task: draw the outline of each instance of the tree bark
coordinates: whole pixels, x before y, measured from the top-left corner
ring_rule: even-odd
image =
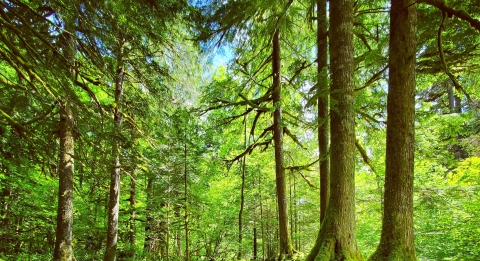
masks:
[[[57,221],[56,240],[54,254],[54,260],[69,261],[73,259],[72,241],[73,211],[74,161],[74,148],[73,127],[72,123],[73,119],[71,110],[68,104],[65,103],[61,105],[60,114],[60,127],[59,131],[60,135],[60,149],[59,182]]]
[[[274,33],[272,42],[273,46],[272,58],[273,88],[273,103],[275,108],[274,113],[274,137],[276,172],[276,189],[277,193],[278,215],[279,221],[280,257],[285,256],[290,257],[293,252],[293,248],[289,234],[288,215],[286,191],[285,172],[283,165],[284,158],[283,151],[283,129],[281,87],[281,77],[280,68],[281,64],[280,47],[280,30],[277,28]]]
[[[58,199],[57,220],[56,237],[54,253],[54,260],[69,261],[73,259],[72,240],[73,214],[73,200],[74,178],[74,137],[73,114],[69,103],[61,101],[59,131],[60,144],[59,165],[59,184]],[[75,61],[75,53],[76,49],[74,36],[72,35],[75,31],[72,23],[67,21],[65,29],[70,33],[65,33],[65,40],[66,44],[64,54],[68,64],[66,70],[68,84],[66,88],[71,88],[71,83],[74,81],[75,73],[72,66]]]
[[[322,160],[319,162],[320,178],[320,223],[324,220],[329,198],[330,188],[329,189],[330,175],[330,162],[328,156],[327,158],[329,147],[329,97],[329,88],[327,80],[327,49],[328,45],[327,40],[327,0],[317,0],[317,70],[318,76],[317,83],[318,87],[317,92],[319,93],[318,98],[318,139],[319,155]]]
[[[189,222],[188,217],[189,219],[188,210],[188,182],[187,161],[187,146],[185,142],[184,147],[184,189],[185,209],[184,219],[185,225],[185,261],[190,261],[189,242]]]
[[[114,135],[112,142],[112,166],[110,178],[110,186],[108,210],[107,244],[104,257],[104,261],[113,261],[116,259],[116,255],[118,232],[120,185],[121,166],[120,157],[120,137],[122,134],[122,128],[123,114],[122,110],[124,86],[124,78],[125,74],[123,56],[124,43],[123,39],[120,39],[119,44],[120,44],[117,56],[117,68],[115,84],[114,124],[113,131]]]
[[[260,221],[261,231],[262,251],[262,261],[265,260],[265,253],[266,245],[265,243],[266,239],[265,235],[264,216],[263,207],[261,183],[261,177],[259,172],[258,181],[258,186],[259,190],[258,191],[259,195],[260,213]]]
[[[245,199],[244,195],[245,183],[246,161],[246,155],[242,157],[241,168],[241,177],[242,181],[241,188],[241,197],[240,208],[238,216],[239,228],[238,240],[239,246],[238,248],[237,259],[241,260],[242,256],[242,239],[243,227],[242,218],[244,207],[244,203]],[[244,118],[244,148],[245,150],[247,146],[246,129],[246,115]]]
[[[146,214],[145,235],[144,250],[144,255],[152,251],[152,243],[153,239],[151,234],[152,234],[153,223],[154,219],[152,215],[152,213],[153,207],[152,209],[153,201],[153,175],[149,175],[147,180],[146,195]]]
[[[354,62],[353,35],[353,0],[330,1],[330,62],[332,75],[331,96],[332,103],[330,111],[331,119],[330,131],[331,137],[331,151],[330,155],[331,173],[330,198],[316,244],[306,260],[318,260],[322,261],[335,260],[364,260],[357,246],[355,231],[355,181],[354,177],[355,167],[355,124],[353,68]]]
[[[402,260],[416,260],[414,247],[413,228],[413,191],[414,169],[414,131],[415,109],[415,69],[416,47],[416,4],[414,0],[392,0],[391,4],[390,19],[389,71],[389,86],[387,102],[387,116],[386,172],[385,179],[383,225],[380,243],[376,251],[369,259],[373,261]]]
[[[128,235],[130,247],[130,254],[129,252],[131,258],[135,258],[136,254],[135,243],[136,245],[136,220],[135,222],[136,216],[136,182],[137,178],[136,173],[136,158],[134,145],[132,146],[130,153],[131,157],[130,158],[130,196],[129,200],[130,206],[130,211],[129,230]],[[132,145],[135,144],[135,131],[133,126],[131,131]],[[132,114],[132,120],[134,117]]]

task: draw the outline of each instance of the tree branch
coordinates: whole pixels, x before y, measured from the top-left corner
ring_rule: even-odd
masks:
[[[462,10],[456,10],[452,7],[448,6],[445,0],[418,0],[417,3],[424,3],[435,7],[439,9],[443,12],[447,13],[449,17],[455,16],[461,19],[470,23],[470,25],[480,32],[480,21],[470,16],[466,11]]]

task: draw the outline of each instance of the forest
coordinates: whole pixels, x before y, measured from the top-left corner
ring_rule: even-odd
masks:
[[[110,261],[119,260],[252,260],[359,261],[480,260],[480,0],[131,0],[0,0],[0,260]]]

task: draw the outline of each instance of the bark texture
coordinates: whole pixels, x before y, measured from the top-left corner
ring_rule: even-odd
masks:
[[[117,68],[115,84],[115,94],[114,117],[114,131],[113,129],[114,136],[112,140],[112,166],[110,178],[110,186],[108,210],[108,221],[107,236],[106,251],[104,257],[104,261],[114,261],[116,256],[118,232],[119,202],[120,190],[120,176],[121,172],[120,153],[120,137],[122,134],[122,128],[123,114],[122,110],[124,86],[124,79],[125,73],[124,69],[123,52],[124,45],[123,40],[120,43],[119,54],[117,60]]]
[[[330,180],[330,162],[328,156],[327,158],[329,147],[329,102],[328,98],[329,89],[327,79],[327,27],[327,0],[317,0],[317,58],[318,68],[317,66],[318,76],[317,83],[318,87],[317,92],[319,93],[318,100],[318,139],[319,155],[321,159],[319,168],[320,170],[320,221],[321,223],[324,219],[328,203],[330,190],[329,186]]]
[[[69,261],[73,259],[72,240],[73,212],[74,162],[74,148],[73,127],[72,123],[73,119],[71,110],[68,104],[62,104],[60,111],[60,126],[59,130],[60,136],[60,155],[59,178],[58,208],[57,211],[57,221],[56,238],[54,254],[54,260]]]
[[[189,217],[188,210],[189,212],[188,193],[188,180],[187,151],[187,145],[185,142],[184,147],[184,189],[185,211],[184,215],[185,229],[185,261],[190,261],[189,238]]]
[[[283,148],[283,129],[281,87],[281,78],[280,67],[281,63],[280,50],[280,30],[277,28],[274,33],[272,42],[273,46],[272,61],[273,83],[273,103],[275,108],[274,113],[274,140],[275,152],[276,174],[276,185],[279,223],[280,251],[280,256],[291,256],[293,252],[293,247],[289,233],[287,201],[286,190],[285,171],[283,165],[284,161]]]
[[[355,232],[355,186],[354,182],[355,160],[355,140],[353,62],[354,57],[353,42],[353,0],[330,1],[330,60],[332,76],[331,95],[332,102],[330,111],[331,119],[330,131],[331,139],[331,148],[330,159],[331,169],[330,198],[316,244],[316,249],[309,254],[306,260],[318,260],[322,261],[337,260],[364,260],[358,249]]]
[[[57,220],[56,237],[54,253],[54,260],[69,261],[73,259],[72,240],[73,214],[73,200],[74,178],[74,138],[73,115],[69,102],[60,102],[60,111],[59,134],[60,141],[59,164],[59,184],[58,199]],[[64,55],[67,61],[66,75],[68,84],[65,88],[70,88],[70,84],[74,81],[75,74],[71,66],[75,61],[75,51],[76,49],[74,36],[69,33],[65,33],[65,42]],[[69,32],[74,32],[74,27],[71,22],[66,22],[65,29]]]
[[[416,260],[414,248],[413,225],[413,191],[414,169],[414,131],[415,109],[415,72],[416,38],[416,5],[414,0],[392,0],[390,16],[389,85],[387,104],[387,129],[386,164],[383,223],[380,243],[375,253],[369,258],[373,261]]]

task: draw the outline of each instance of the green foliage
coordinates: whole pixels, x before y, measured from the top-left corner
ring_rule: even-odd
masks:
[[[314,1],[206,1],[190,5],[185,1],[131,1],[121,2],[69,1],[1,1],[0,82],[0,260],[51,260],[54,245],[58,190],[59,121],[60,99],[72,105],[75,127],[74,254],[77,260],[97,260],[103,256],[107,223],[107,203],[112,139],[121,140],[122,169],[119,228],[118,260],[185,260],[185,214],[189,215],[191,259],[235,259],[241,247],[244,261],[253,259],[254,228],[257,232],[257,258],[277,258],[278,227],[275,188],[275,168],[271,128],[273,111],[278,105],[271,104],[271,35],[274,28],[281,28],[282,72],[284,125],[291,134],[284,137],[286,175],[292,239],[298,253],[293,260],[303,260],[313,244],[319,227],[318,162],[316,134],[317,122],[313,101],[324,93],[316,93],[316,41],[311,12]],[[479,113],[478,32],[456,17],[447,19],[442,36],[447,64],[469,96],[454,88],[451,94],[459,100],[460,112],[451,113],[449,82],[438,57],[437,32],[443,14],[431,6],[419,4],[418,26],[415,182],[415,236],[418,259],[434,260],[476,260],[480,258],[479,228],[480,132]],[[356,224],[358,244],[365,257],[373,252],[380,237],[385,154],[388,39],[388,1],[357,1],[355,7],[355,83],[356,135],[371,163],[367,164],[359,152],[356,157]],[[125,40],[124,60],[127,71],[124,106],[124,130],[114,138],[112,117],[116,106],[112,92],[121,37]],[[222,66],[208,63],[200,49],[218,44],[233,53],[233,60]],[[244,155],[246,159],[242,244],[238,244],[238,216],[240,208],[241,164]],[[62,54],[65,33],[76,37],[76,64],[70,64]],[[479,5],[473,1],[449,1],[450,5],[479,17]],[[129,205],[131,175],[135,174],[136,193],[135,206]],[[135,213],[135,245],[128,241],[133,230],[129,225],[133,208]],[[184,171],[187,166],[188,213],[186,213]],[[66,21],[75,21],[75,31],[65,32]],[[74,68],[77,82],[71,82],[67,72]],[[244,133],[248,146],[259,144],[245,152]]]

